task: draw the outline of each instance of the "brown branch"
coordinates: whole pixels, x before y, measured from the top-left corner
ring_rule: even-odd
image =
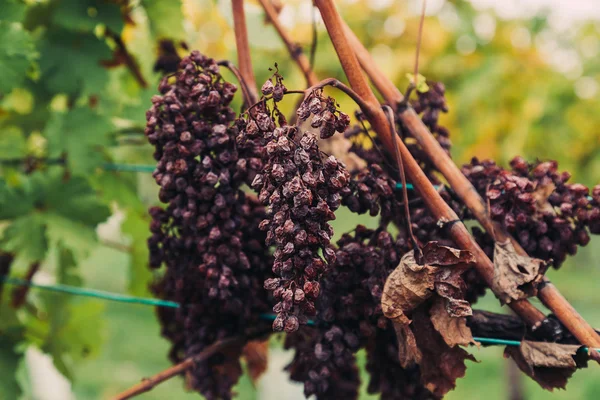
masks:
[[[4,285],[3,279],[9,276],[12,263],[14,259],[14,255],[7,253],[1,252],[0,255],[0,302],[2,301],[2,297]]]
[[[351,86],[367,104],[366,108],[362,110],[386,148],[391,152],[394,145],[391,130],[383,111],[363,75],[355,53],[345,35],[342,20],[332,0],[314,0],[315,5],[319,8],[329,34],[340,61]],[[427,207],[438,220],[455,221],[459,219],[455,212],[448,206],[436,190],[402,141],[397,143],[408,176],[423,199]],[[478,272],[490,286],[493,280],[494,272],[494,267],[492,262],[478,245],[463,223],[454,223],[447,228],[450,235],[459,247],[469,251],[474,255]],[[536,308],[527,300],[513,301],[509,306],[530,326],[535,326],[541,323],[545,318],[544,314]]]
[[[11,302],[13,308],[20,308],[24,304],[28,294],[30,287],[28,286],[21,286],[13,289],[12,296],[12,304]],[[30,265],[25,277],[24,278],[27,282],[31,282],[34,276],[38,271],[40,266],[40,262],[35,262]]]
[[[248,94],[252,100],[248,105],[253,104],[258,100],[258,95],[256,81],[252,67],[251,57],[244,9],[243,0],[232,0],[232,7],[234,23],[234,31],[235,35],[239,69],[244,82],[247,84],[248,90]]]
[[[245,103],[249,106],[256,103],[258,101],[252,95],[247,83],[241,73],[239,69],[228,60],[217,61],[218,65],[226,68],[230,70],[234,75],[238,81],[240,85],[244,99]]]
[[[393,132],[392,132],[395,156],[402,185],[403,200],[405,213],[405,217],[407,229],[408,232],[413,245],[414,252],[420,257],[416,259],[421,260],[423,255],[417,240],[414,235],[410,218],[410,208],[408,198],[407,184],[405,174],[402,158],[397,145],[398,137],[395,127],[394,115],[390,106],[384,105],[383,107],[386,113],[390,127],[392,128]]]
[[[414,70],[414,81],[413,83],[415,87],[417,86],[419,66],[419,57],[421,45],[423,28],[425,15],[426,5],[426,0],[423,0],[418,32],[416,50]]]
[[[120,35],[114,32],[107,28],[105,32],[105,35],[110,38],[114,41],[126,65],[140,86],[144,88],[148,88],[148,84],[143,75],[136,60],[134,58],[130,53]]]
[[[149,378],[144,378],[141,382],[122,392],[115,396],[112,400],[124,400],[129,399],[151,390],[159,384],[185,371],[200,362],[204,361],[213,355],[231,346],[243,344],[247,339],[243,337],[234,337],[218,341],[204,349],[203,351],[196,355],[188,358],[183,361],[160,372]]]
[[[310,61],[303,52],[300,46],[297,45],[291,38],[289,34],[282,25],[279,20],[277,11],[271,2],[271,0],[259,0],[269,20],[276,30],[284,43],[289,53],[301,70],[307,82],[308,87],[318,84],[318,79],[311,67]]]
[[[510,236],[502,226],[491,219],[487,211],[486,204],[473,186],[439,144],[412,108],[408,108],[398,115],[403,124],[417,141],[429,158],[446,179],[454,191],[484,228],[489,233],[498,241],[511,240],[517,252],[522,255],[527,254],[515,239]],[[600,347],[600,337],[585,320],[569,303],[546,277],[544,283],[538,290],[538,297],[558,318],[569,331],[583,344],[595,347]],[[374,61],[368,51],[348,26],[344,24],[344,30],[354,50],[363,69],[367,74],[374,85],[384,98],[386,102],[396,109],[398,104],[404,100],[404,96],[386,76]]]

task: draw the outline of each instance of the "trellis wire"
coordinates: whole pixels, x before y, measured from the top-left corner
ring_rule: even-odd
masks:
[[[100,299],[111,301],[152,306],[156,306],[172,308],[180,308],[181,304],[171,301],[149,298],[145,298],[104,291],[61,284],[48,285],[34,283],[23,279],[11,277],[1,277],[0,281],[8,284],[20,286],[27,286],[33,288],[50,291]],[[492,345],[521,346],[521,341],[494,338],[473,337],[474,340],[482,344]],[[261,314],[261,318],[271,321],[275,320],[275,316],[271,314]],[[314,321],[309,320],[307,325],[314,325]],[[583,347],[582,351],[588,351],[588,347]],[[595,350],[600,352],[600,348]]]

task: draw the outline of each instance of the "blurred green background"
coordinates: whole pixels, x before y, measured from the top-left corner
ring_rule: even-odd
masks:
[[[153,69],[159,38],[173,38],[216,59],[236,59],[230,2],[205,0],[142,0],[130,2],[84,0],[20,1],[0,0],[0,157],[51,157],[53,143],[52,122],[56,115],[75,116],[71,125],[59,125],[62,140],[80,141],[103,129],[112,133],[104,139],[87,143],[115,163],[152,164],[150,147],[138,135],[159,78]],[[557,159],[561,168],[571,171],[574,180],[592,187],[600,181],[600,14],[586,11],[588,1],[573,2],[565,7],[584,7],[583,16],[557,8],[532,8],[525,2],[431,0],[429,4],[421,49],[421,74],[446,85],[450,112],[440,120],[451,132],[453,158],[460,164],[473,157],[492,158],[505,166],[515,154],[530,159]],[[40,377],[52,367],[44,368],[39,355],[22,357],[27,348],[37,347],[52,355],[58,369],[70,375],[74,399],[106,399],[140,380],[169,366],[166,356],[168,348],[151,307],[71,298],[63,310],[64,296],[31,291],[29,307],[12,315],[3,299],[0,321],[0,399],[57,399],[70,391]],[[145,269],[147,222],[143,210],[157,199],[155,185],[148,174],[102,172],[97,163],[84,159],[70,166],[75,175],[82,174],[112,215],[108,223],[98,226],[98,239],[76,258],[82,286],[122,293],[148,295],[146,286],[151,276]],[[377,62],[402,90],[409,84],[405,75],[413,69],[420,3],[416,1],[356,0],[338,2],[344,18],[368,47]],[[549,277],[589,322],[600,328],[600,252],[600,239],[596,238],[558,271],[549,271]],[[256,2],[248,1],[246,6],[252,57],[258,82],[264,81],[276,61],[288,88],[304,88],[305,82]],[[472,363],[448,399],[508,399],[507,364],[499,347],[472,350],[480,363]],[[526,399],[600,399],[598,366],[577,372],[565,392],[545,393],[531,380],[524,378]],[[310,0],[293,0],[284,3],[279,17],[305,51],[311,46],[313,13]],[[343,74],[319,17],[315,69],[319,77],[343,78]],[[67,312],[76,329],[39,339],[35,329],[47,332],[49,321],[39,310]],[[54,256],[65,244],[50,238],[39,279],[54,282],[63,265]],[[199,396],[186,393],[179,377],[157,387],[139,399],[180,399]],[[118,44],[106,34],[108,29],[118,34],[149,85],[142,87],[123,63]],[[3,180],[17,186],[27,180],[20,166],[3,165],[0,170]],[[246,376],[237,387],[240,399],[264,399]],[[348,231],[360,220],[341,217],[333,224],[336,232]],[[72,343],[84,343],[95,348],[83,357],[74,357]],[[19,340],[7,343],[1,332],[6,327],[18,327]],[[476,307],[498,311],[497,301],[487,296]],[[20,259],[12,269],[17,277],[25,274],[26,262]],[[346,98],[338,96],[343,110],[350,112],[355,108]],[[65,147],[58,150],[75,154],[76,149]],[[274,337],[272,349],[276,352],[280,343]]]

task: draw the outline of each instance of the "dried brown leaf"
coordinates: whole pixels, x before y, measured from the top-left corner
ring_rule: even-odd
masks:
[[[477,344],[473,338],[471,330],[467,325],[465,317],[452,317],[448,312],[445,304],[445,300],[437,297],[429,311],[433,327],[439,332],[448,346],[453,347],[459,345]]]
[[[556,388],[565,388],[568,380],[579,366],[576,357],[581,346],[575,345],[565,345],[553,343],[523,341],[520,347],[507,347],[505,350],[505,357],[511,357],[522,371],[537,382],[543,388],[551,391]]]
[[[442,266],[454,266],[458,264],[467,264],[475,262],[475,258],[469,251],[461,250],[447,246],[439,245],[439,243],[434,241],[430,241],[422,248],[423,258],[422,263],[427,265]]]
[[[397,323],[408,324],[410,321],[405,314],[413,310],[432,295],[435,283],[435,275],[437,268],[427,265],[420,265],[415,261],[414,251],[410,251],[403,256],[398,267],[388,276],[385,284],[381,302],[384,315],[388,318]]]
[[[541,281],[546,268],[546,263],[542,260],[520,255],[515,250],[513,244],[509,241],[504,242],[496,242],[494,250],[494,271],[493,288],[503,304],[510,303],[511,301],[525,298],[536,295],[537,291],[537,286]]]
[[[433,323],[429,316],[424,306],[413,313],[412,329],[422,356],[419,364],[423,383],[431,392],[438,396],[443,396],[449,391],[455,388],[457,379],[464,376],[466,371],[465,359],[476,361],[474,357],[462,348],[458,346],[451,347],[446,342],[444,338],[434,327]]]
[[[262,374],[267,370],[268,364],[269,345],[267,340],[253,340],[255,341],[250,341],[244,346],[242,355],[245,358],[251,380],[255,384]]]
[[[418,348],[415,336],[408,324],[394,322],[393,323],[398,343],[399,359],[403,368],[407,368],[415,364],[420,364],[422,355]]]

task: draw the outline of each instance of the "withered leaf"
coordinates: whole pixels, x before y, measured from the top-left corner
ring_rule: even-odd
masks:
[[[458,316],[471,315],[470,305],[463,300],[464,282],[460,275],[475,259],[470,252],[440,245],[436,242],[429,242],[422,248],[423,264],[419,264],[416,260],[414,250],[407,253],[403,256],[398,267],[387,278],[382,297],[382,308],[384,315],[393,321],[406,324],[410,322],[406,314],[432,296],[434,288],[442,296],[448,299],[449,311]]]
[[[552,343],[523,341],[519,347],[507,347],[505,350],[505,357],[511,357],[522,371],[537,382],[543,388],[551,391],[556,388],[565,388],[568,380],[576,370],[578,365],[576,357],[581,346],[575,345],[565,345]]]
[[[249,342],[244,346],[242,354],[246,361],[250,377],[253,383],[256,383],[262,374],[267,370],[269,349],[268,340],[254,340]]]
[[[399,359],[403,368],[407,368],[415,364],[420,364],[422,354],[418,348],[415,336],[409,326],[411,325],[395,322],[393,323],[398,343]]]
[[[429,265],[420,265],[415,261],[414,251],[410,251],[403,256],[398,267],[388,276],[384,288],[381,301],[383,314],[388,318],[397,323],[408,324],[410,321],[405,313],[414,309],[433,294],[435,279],[436,268]]]
[[[510,303],[511,301],[526,298],[537,294],[537,286],[542,280],[546,267],[546,263],[542,260],[520,255],[516,252],[512,243],[508,240],[505,242],[496,242],[494,250],[494,271],[493,288],[503,304]]]
[[[477,344],[473,338],[471,330],[467,325],[465,317],[452,317],[447,311],[444,298],[436,298],[433,304],[429,311],[433,327],[438,331],[448,346],[453,347],[459,345]]]
[[[461,250],[447,246],[439,245],[439,243],[435,241],[430,241],[422,248],[423,257],[422,264],[438,266],[448,266],[460,264],[467,264],[475,262],[475,258],[469,251]]]
[[[421,370],[422,382],[429,390],[437,396],[443,396],[449,391],[455,388],[457,379],[464,376],[466,371],[465,360],[476,361],[474,357],[462,348],[458,346],[451,347],[434,327],[425,307],[422,307],[413,313],[412,329],[422,356],[419,364]]]

